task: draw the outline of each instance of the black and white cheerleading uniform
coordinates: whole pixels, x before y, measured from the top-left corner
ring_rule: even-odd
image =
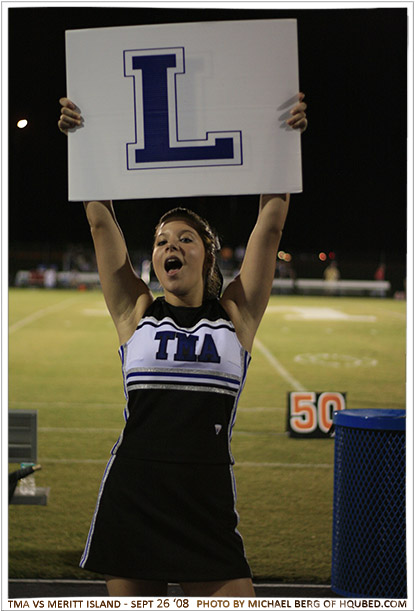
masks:
[[[251,573],[245,557],[242,539],[237,530],[236,494],[230,443],[237,405],[245,381],[250,355],[240,344],[231,321],[217,299],[207,300],[198,308],[174,307],[159,297],[147,310],[131,338],[120,348],[126,404],[124,429],[112,450],[101,485],[95,512],[80,566],[90,570],[121,577],[175,582],[221,580],[249,577]]]

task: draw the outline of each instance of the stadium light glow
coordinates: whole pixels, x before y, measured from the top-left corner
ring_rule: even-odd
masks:
[[[292,258],[291,254],[287,253],[285,253],[284,257],[284,261],[289,262],[293,259]]]
[[[19,129],[23,129],[24,128],[28,125],[28,121],[26,119],[22,119],[17,122],[17,126]]]
[[[319,256],[320,261],[326,261],[327,257],[327,256],[324,252],[320,252],[318,258]]]
[[[285,256],[285,252],[283,251],[279,251],[278,254],[278,258],[282,260],[284,260]]]

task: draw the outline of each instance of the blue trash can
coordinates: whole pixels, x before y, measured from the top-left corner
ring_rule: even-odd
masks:
[[[407,598],[405,486],[405,438],[406,410],[355,410],[336,411],[333,416],[335,432],[334,485],[332,555],[332,591],[346,597],[379,598]]]

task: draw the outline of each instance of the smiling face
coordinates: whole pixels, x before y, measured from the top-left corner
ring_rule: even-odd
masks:
[[[159,226],[155,238],[152,258],[154,271],[165,292],[166,299],[174,305],[198,306],[202,304],[204,289],[204,273],[205,249],[202,239],[196,230],[183,219],[171,219]]]

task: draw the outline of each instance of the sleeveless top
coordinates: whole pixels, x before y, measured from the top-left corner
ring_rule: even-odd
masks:
[[[202,463],[234,463],[230,448],[232,429],[235,421],[237,404],[244,385],[248,366],[251,358],[249,353],[241,346],[230,318],[217,299],[207,300],[199,307],[193,308],[172,306],[162,298],[157,298],[147,310],[130,339],[120,347],[119,352],[121,359],[125,394],[127,402],[124,414],[126,422],[123,432],[111,452],[128,458],[175,462]]]

